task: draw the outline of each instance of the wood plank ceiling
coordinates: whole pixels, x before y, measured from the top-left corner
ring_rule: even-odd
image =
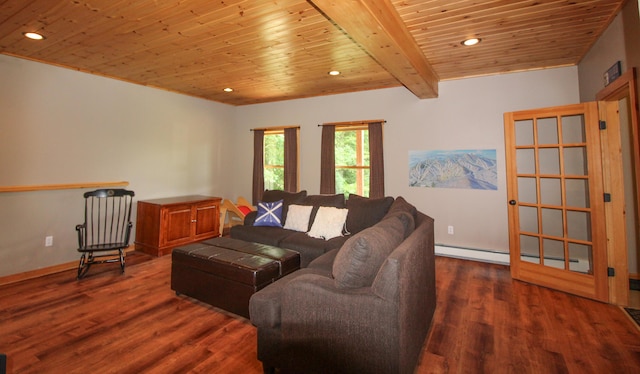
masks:
[[[0,0],[0,53],[52,64],[234,105],[242,105],[399,86],[403,85],[420,98],[437,97],[438,81],[519,71],[576,65],[618,13],[625,0],[487,0],[483,1],[463,0],[216,0]],[[467,37],[481,37],[482,43],[472,47],[463,47],[460,42]],[[35,41],[24,38],[23,32],[41,32],[47,39]],[[341,71],[339,76],[329,76],[329,70]],[[226,86],[234,89],[230,94],[222,91]]]

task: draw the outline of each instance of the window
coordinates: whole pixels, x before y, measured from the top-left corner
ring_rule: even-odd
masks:
[[[299,126],[287,127],[252,129],[254,133],[254,148],[252,195],[252,199],[254,206],[260,199],[265,189],[277,189],[292,192],[297,192],[299,183],[298,178],[299,165],[298,160],[299,146],[298,148]]]
[[[348,194],[353,193],[363,196],[369,196],[370,165],[369,148],[369,132],[367,126],[350,126],[348,127],[336,127],[335,142],[335,180],[336,193],[343,193],[348,196]]]
[[[323,123],[321,142],[321,157],[320,194],[327,194],[343,193],[348,195],[352,193],[373,198],[379,198],[384,197],[384,170],[382,124],[385,120],[373,120],[369,121],[333,123]]]
[[[270,190],[284,190],[284,155],[285,151],[284,146],[284,130],[277,130],[273,131],[265,131],[264,138],[264,188]]]

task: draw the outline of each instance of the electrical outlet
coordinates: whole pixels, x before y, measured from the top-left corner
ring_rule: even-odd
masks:
[[[450,225],[448,227],[448,233],[449,235],[453,235],[454,233],[454,227]]]
[[[45,239],[45,246],[48,247],[54,246],[53,245],[53,236],[46,236]]]

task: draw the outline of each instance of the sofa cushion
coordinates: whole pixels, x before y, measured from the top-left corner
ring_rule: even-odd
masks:
[[[230,234],[231,238],[238,239],[250,242],[255,242],[275,246],[279,246],[280,242],[285,238],[297,232],[282,228],[265,226],[257,226],[237,225],[230,228]]]
[[[307,234],[312,237],[328,240],[342,235],[343,230],[348,212],[347,209],[343,209],[332,207],[320,206],[314,220],[311,228]]]
[[[404,229],[404,237],[405,239],[414,231],[415,227],[415,221],[412,215],[406,212],[397,211],[397,212],[387,214],[383,220],[394,218],[398,218],[402,222]]]
[[[302,204],[306,205],[317,206],[323,206],[341,208],[345,208],[345,199],[344,194],[320,194],[318,195],[308,195],[303,199]]]
[[[404,239],[404,225],[398,217],[392,217],[382,221],[375,225],[360,232],[346,241],[337,254],[333,266],[333,271],[336,287],[341,288],[356,288],[370,286],[380,267],[388,256]]]
[[[283,207],[281,220],[285,223],[288,210],[288,206],[292,204],[297,204],[303,201],[303,200],[307,195],[307,191],[303,190],[295,193],[279,190],[266,190],[263,194],[261,201],[266,202],[272,202],[280,200],[283,200]]]
[[[394,201],[393,197],[387,197],[375,199],[368,198],[353,194],[350,194],[345,206],[349,209],[346,224],[346,230],[352,234],[356,234],[364,229],[372,226],[382,220],[385,215]]]
[[[340,248],[339,247],[327,251],[327,252],[313,260],[308,265],[309,268],[320,269],[326,270],[330,274],[332,274],[332,270],[333,264],[338,253]]]
[[[265,190],[262,197],[262,201],[271,202],[279,200],[284,200],[284,204],[287,205],[298,202],[302,201],[307,195],[307,191],[303,190],[298,192],[289,192],[281,190]]]
[[[313,208],[312,206],[306,206],[293,204],[289,206],[287,218],[285,223],[284,228],[295,231],[306,232],[308,231],[311,212]]]
[[[403,222],[405,229],[405,238],[408,237],[415,228],[415,220],[417,216],[417,209],[403,198],[401,197],[397,197],[391,206],[388,212],[384,218],[385,219],[392,217],[398,217]]]
[[[256,218],[254,222],[254,226],[265,226],[282,227],[282,216],[283,200],[279,200],[274,202],[259,202],[257,206],[257,214]]]
[[[372,291],[377,295],[385,300],[392,302],[397,302],[399,295],[399,286],[398,281],[399,263],[397,258],[390,256],[382,264],[372,284]]]
[[[406,212],[410,214],[414,219],[417,219],[417,208],[411,204],[406,201],[402,196],[398,196],[393,202],[389,208],[388,215],[396,212]]]
[[[311,228],[318,210],[322,206],[326,207],[345,208],[346,206],[344,194],[320,194],[316,195],[307,195],[300,204],[305,205],[314,206],[310,217],[309,226],[309,231]]]
[[[251,226],[253,226],[253,224],[257,215],[257,210],[254,210],[246,215],[244,221],[244,225]]]
[[[295,232],[282,239],[279,245],[280,247],[298,251],[300,255],[301,268],[307,267],[309,263],[330,250],[339,249],[349,237],[341,236],[327,240],[309,237],[306,233],[299,232]],[[329,272],[331,272],[331,267],[329,267]]]

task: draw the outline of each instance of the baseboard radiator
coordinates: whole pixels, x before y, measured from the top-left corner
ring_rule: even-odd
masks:
[[[436,255],[485,262],[506,265],[510,265],[510,260],[509,253],[499,252],[481,249],[475,249],[451,246],[440,244],[435,244],[435,251]]]

